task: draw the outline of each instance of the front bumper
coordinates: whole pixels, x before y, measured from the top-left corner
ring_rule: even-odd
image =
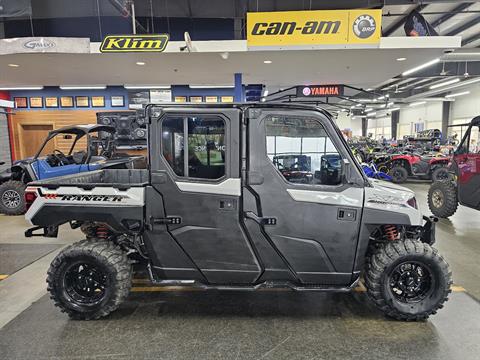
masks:
[[[436,222],[438,222],[438,218],[433,216],[427,217],[428,216],[423,216],[424,221],[425,219],[425,224],[422,226],[420,234],[420,240],[425,243],[431,245],[435,243],[435,234]]]

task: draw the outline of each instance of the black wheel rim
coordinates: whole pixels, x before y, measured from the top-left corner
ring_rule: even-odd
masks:
[[[92,262],[82,261],[73,264],[66,270],[64,280],[65,291],[69,298],[75,303],[79,305],[92,306],[100,303],[105,297],[108,284],[108,276],[101,268]]]
[[[432,292],[434,284],[434,279],[430,270],[425,264],[410,261],[408,262],[403,262],[395,267],[390,276],[389,286],[391,292],[396,299],[404,303],[418,302],[428,297]]]
[[[8,189],[2,195],[2,201],[6,208],[12,209],[17,208],[20,204],[21,203],[21,199],[20,195],[17,191]]]

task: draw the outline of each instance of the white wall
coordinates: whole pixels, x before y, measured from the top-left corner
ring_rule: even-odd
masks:
[[[361,136],[362,130],[361,126],[362,122],[363,121],[359,118],[352,119],[352,117],[346,113],[341,111],[338,115],[337,119],[335,121],[340,130],[343,130],[348,129],[352,131],[352,135],[355,136]]]
[[[424,105],[413,107],[406,107],[401,109],[398,130],[398,138],[401,139],[405,135],[412,135],[415,131],[414,123],[424,123],[424,129],[435,129],[433,128],[441,129],[442,115],[442,101],[436,101],[434,102],[428,102]]]
[[[468,95],[457,97],[451,106],[451,110],[450,115],[451,123],[456,120],[465,120],[465,122],[469,122],[473,117],[480,115],[480,85],[477,84],[469,88],[462,89],[453,92],[456,92],[470,91],[471,93]]]
[[[391,137],[391,116],[385,116],[380,118],[374,119],[369,119],[368,124],[367,130],[367,134],[371,133],[374,139],[379,139],[383,138],[390,139]]]

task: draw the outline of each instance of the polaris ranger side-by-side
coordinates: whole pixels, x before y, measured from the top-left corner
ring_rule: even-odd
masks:
[[[442,307],[449,294],[452,281],[448,265],[432,246],[435,239],[435,220],[423,216],[418,210],[414,193],[397,185],[367,179],[329,114],[315,107],[272,103],[245,105],[150,105],[145,109],[148,126],[149,170],[110,169],[30,183],[26,191],[30,199],[36,197],[25,216],[36,227],[28,230],[25,235],[56,236],[59,225],[69,222],[72,227],[81,227],[87,239],[67,247],[54,259],[48,272],[48,289],[56,305],[73,318],[97,319],[114,311],[129,293],[132,277],[132,261],[145,267],[154,284],[188,284],[205,289],[235,289],[286,288],[316,291],[350,291],[363,275],[370,299],[389,317],[406,320],[425,319]],[[273,162],[280,155],[308,156],[311,174],[318,174],[314,181],[290,182]],[[334,154],[339,158],[338,167],[331,165]]]

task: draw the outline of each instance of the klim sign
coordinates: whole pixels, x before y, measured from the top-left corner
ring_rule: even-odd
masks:
[[[381,33],[381,20],[382,10],[361,9],[361,10],[309,11],[300,11],[247,13],[247,43],[250,48],[318,48],[336,45],[367,45],[374,46],[379,44]]]
[[[169,38],[169,34],[157,34],[155,35],[109,35],[104,38],[100,47],[100,52],[163,52],[167,45]]]
[[[297,92],[296,97],[325,97],[344,96],[344,85],[310,85],[308,86],[297,86]]]

